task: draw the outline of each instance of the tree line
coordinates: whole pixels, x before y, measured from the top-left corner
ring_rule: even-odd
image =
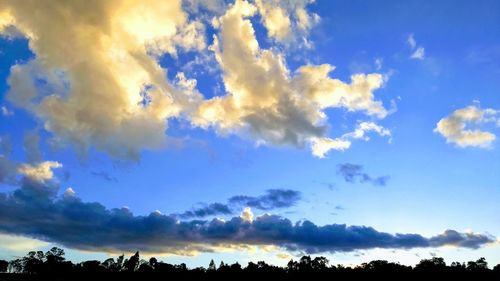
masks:
[[[248,263],[246,267],[242,267],[239,263],[227,264],[221,261],[218,267],[212,259],[207,268],[203,267],[189,268],[183,263],[175,265],[159,261],[153,257],[148,260],[141,259],[138,251],[127,259],[123,254],[116,259],[110,258],[103,261],[91,260],[76,263],[66,260],[64,250],[54,246],[48,252],[38,251],[30,251],[26,256],[14,259],[10,261],[0,260],[0,280],[67,280],[86,279],[90,276],[97,276],[109,279],[119,278],[123,280],[129,277],[143,279],[141,278],[148,275],[148,280],[172,277],[177,280],[186,279],[211,277],[220,279],[226,277],[234,278],[238,277],[244,279],[260,275],[271,276],[283,279],[288,279],[300,276],[304,277],[313,276],[354,276],[358,277],[369,276],[396,276],[417,277],[456,276],[462,278],[466,276],[477,278],[482,277],[494,280],[500,280],[500,264],[490,268],[484,257],[474,261],[470,261],[466,263],[454,262],[448,265],[443,258],[435,257],[428,259],[423,259],[413,267],[391,262],[384,260],[376,260],[353,267],[333,264],[326,258],[321,256],[313,258],[305,255],[295,262],[292,258],[285,267],[270,265],[263,261]]]

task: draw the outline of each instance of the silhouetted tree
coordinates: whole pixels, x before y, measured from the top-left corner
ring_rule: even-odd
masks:
[[[420,263],[416,265],[415,270],[419,271],[430,272],[442,272],[446,270],[446,263],[445,263],[443,258],[439,257],[434,257],[431,259],[424,259],[419,262]]]
[[[217,268],[216,267],[214,260],[212,259],[209,264],[207,271],[216,271]]]
[[[138,251],[125,261],[123,255],[115,259],[109,258],[102,262],[95,260],[84,261],[76,265],[64,259],[64,250],[55,247],[45,253],[38,251],[31,251],[24,257],[15,259],[9,262],[0,260],[0,276],[0,280],[56,281],[67,280],[117,279],[124,280],[200,280],[214,278],[231,280],[265,278],[278,280],[299,278],[304,279],[334,280],[363,279],[367,278],[389,280],[394,276],[399,280],[425,280],[434,278],[447,279],[459,279],[464,277],[470,280],[500,280],[500,265],[496,265],[491,271],[485,258],[465,263],[454,262],[448,267],[443,258],[437,257],[421,260],[414,268],[384,260],[375,260],[352,268],[341,265],[331,266],[327,258],[320,256],[313,258],[306,256],[301,257],[298,261],[290,260],[285,268],[268,264],[264,261],[250,262],[244,269],[238,262],[231,265],[221,261],[218,269],[212,259],[206,271],[202,266],[190,270],[184,263],[174,265],[162,262],[153,257],[148,260],[141,260]]]
[[[23,267],[23,272],[31,273],[32,274],[38,272],[40,272],[42,266],[44,262],[45,256],[43,252],[41,251],[31,251],[22,259]]]
[[[12,273],[22,273],[23,271],[23,263],[22,259],[15,259],[9,262],[8,271]]]
[[[139,265],[140,256],[138,250],[136,253],[127,260],[124,263],[124,270],[128,272],[132,272],[136,271]]]
[[[89,260],[91,261],[86,261],[82,263],[81,262],[81,267],[84,272],[87,273],[98,273],[105,272],[106,268],[103,266],[102,266],[100,261],[96,260]]]
[[[149,265],[153,268],[155,268],[158,262],[156,258],[155,257],[151,257],[149,261]]]
[[[46,252],[45,257],[47,262],[49,263],[53,263],[55,264],[63,262],[65,259],[64,254],[65,256],[65,254],[64,250],[57,247],[54,247],[50,249],[50,250]]]
[[[481,257],[481,258],[474,262],[475,261],[469,261],[467,264],[467,270],[472,271],[484,271],[488,270],[488,265],[484,257]]]
[[[0,260],[0,273],[2,273],[7,272],[8,268],[9,262],[5,260]]]

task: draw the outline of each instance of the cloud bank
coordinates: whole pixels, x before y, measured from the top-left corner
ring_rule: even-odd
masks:
[[[365,226],[349,226],[342,224],[333,224],[318,226],[308,220],[294,223],[283,217],[270,214],[254,216],[249,207],[240,215],[227,220],[218,219],[208,220],[190,220],[180,221],[175,217],[154,212],[146,216],[135,216],[128,208],[108,209],[98,203],[87,203],[78,198],[72,190],[58,197],[56,186],[24,181],[22,186],[10,194],[0,194],[0,233],[22,235],[78,249],[100,251],[133,251],[138,250],[146,252],[180,254],[192,254],[205,251],[210,252],[221,247],[232,248],[260,245],[272,245],[291,251],[299,251],[309,253],[349,251],[378,248],[407,249],[418,247],[437,247],[449,245],[459,247],[475,249],[495,241],[496,237],[474,233],[465,233],[449,230],[435,236],[427,237],[417,234],[392,234],[378,231],[373,228]]]

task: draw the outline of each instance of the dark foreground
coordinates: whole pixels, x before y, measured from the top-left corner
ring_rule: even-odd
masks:
[[[424,259],[414,266],[407,266],[382,260],[377,260],[354,267],[347,267],[340,265],[331,265],[325,257],[316,257],[304,256],[297,261],[290,260],[285,267],[269,265],[262,261],[255,263],[251,262],[243,268],[239,263],[227,264],[221,262],[218,267],[212,260],[208,267],[188,268],[185,264],[175,265],[161,262],[152,257],[149,261],[141,260],[138,252],[129,258],[122,256],[116,259],[111,258],[104,261],[91,260],[75,264],[65,260],[63,249],[53,248],[49,252],[35,251],[29,252],[26,256],[9,261],[0,261],[0,281],[75,280],[200,280],[208,279],[227,280],[256,280],[260,278],[279,280],[303,279],[324,280],[363,280],[377,278],[396,280],[435,280],[439,279],[450,280],[500,280],[500,264],[490,268],[487,261],[483,258],[465,263],[453,262],[449,265],[441,258]]]

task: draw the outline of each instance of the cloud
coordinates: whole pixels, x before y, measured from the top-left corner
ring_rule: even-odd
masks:
[[[259,11],[259,7],[244,1],[236,1],[225,14],[214,21],[214,26],[219,30],[211,47],[222,70],[226,94],[203,101],[191,121],[196,125],[203,128],[215,128],[219,134],[224,135],[234,133],[256,139],[257,143],[276,145],[292,145],[301,147],[319,138],[325,138],[327,130],[325,108],[342,108],[350,112],[361,111],[368,115],[383,118],[388,114],[380,101],[375,100],[373,91],[381,87],[385,78],[379,74],[357,74],[352,76],[350,85],[328,76],[335,68],[329,64],[317,65],[306,65],[299,67],[293,74],[286,66],[284,55],[272,49],[262,49],[256,39],[253,25],[249,18]]]
[[[348,163],[344,163],[337,166],[337,174],[342,176],[346,182],[353,183],[358,181],[362,183],[368,182],[374,185],[381,186],[385,186],[390,178],[389,176],[373,177],[364,172],[363,171],[363,167],[360,165]]]
[[[278,208],[286,208],[294,206],[302,198],[300,192],[295,190],[281,189],[268,189],[265,194],[257,197],[241,195],[231,197],[228,201],[230,205],[231,204],[245,206],[261,210],[270,210]]]
[[[196,97],[183,95],[166,77],[166,71],[156,62],[156,57],[166,54],[176,55],[178,51],[201,49],[205,48],[203,26],[195,21],[190,21],[182,9],[180,0],[164,1],[63,1],[54,0],[43,3],[36,1],[1,1],[0,13],[28,39],[30,48],[36,59],[12,67],[8,82],[10,88],[7,98],[15,105],[31,112],[43,123],[43,127],[56,137],[70,143],[83,153],[91,146],[120,158],[137,159],[141,148],[155,149],[165,145],[166,118],[178,115],[181,108],[186,110],[188,101]],[[37,17],[32,16],[32,10],[37,10]],[[141,102],[145,96],[148,101],[146,105]]]
[[[52,169],[62,167],[61,163],[54,161],[46,161],[33,165],[29,164],[20,164],[17,168],[17,172],[22,175],[31,180],[40,183],[44,183],[53,179],[54,175]]]
[[[1,26],[15,26],[28,40],[35,59],[12,66],[8,80],[9,90],[7,97],[11,103],[32,113],[52,135],[54,142],[72,144],[82,156],[91,147],[119,158],[137,160],[142,149],[158,149],[167,145],[168,121],[173,118],[185,119],[196,127],[213,128],[221,135],[234,134],[253,139],[259,144],[303,146],[311,145],[315,154],[324,156],[330,149],[345,149],[349,147],[345,141],[335,143],[335,137],[328,136],[327,109],[336,108],[351,112],[360,112],[371,117],[384,118],[389,114],[382,102],[374,97],[374,91],[382,87],[388,77],[377,73],[352,75],[349,83],[330,77],[335,67],[329,64],[303,65],[294,70],[288,69],[283,48],[260,48],[252,22],[258,14],[274,43],[287,41],[293,34],[304,40],[308,30],[318,22],[320,17],[306,10],[309,0],[293,1],[260,0],[253,2],[238,0],[228,6],[220,1],[133,1],[100,1],[82,4],[77,1],[52,0],[42,4],[38,2],[4,1],[0,3]],[[197,55],[207,52],[206,39],[206,13],[215,15],[210,29],[215,30],[213,44],[207,48],[213,53],[222,73],[222,78],[226,94],[206,99],[196,88],[196,81],[183,73],[174,73],[172,82],[167,77],[167,70],[159,62],[162,55],[170,55],[175,61],[179,52],[193,51]],[[39,16],[31,16],[34,8]],[[227,9],[217,14],[216,9]]]
[[[419,47],[411,54],[410,58],[412,59],[423,60],[425,55],[425,49],[423,47]]]
[[[218,251],[222,247],[236,249],[247,246],[268,245],[291,251],[299,251],[308,253],[331,252],[345,252],[377,248],[403,249],[452,245],[458,247],[475,249],[497,240],[493,236],[473,233],[462,233],[452,230],[448,230],[441,234],[428,238],[418,234],[392,234],[378,231],[373,228],[365,226],[347,226],[343,224],[332,224],[319,226],[307,220],[295,223],[280,216],[268,214],[254,216],[248,208],[240,215],[227,220],[222,219],[181,221],[174,217],[154,212],[145,216],[135,216],[128,208],[108,209],[98,203],[85,203],[75,195],[58,197],[52,187],[33,186],[25,181],[24,185],[10,194],[0,194],[0,232],[11,235],[21,235],[78,249],[96,251],[128,251],[137,250],[148,252],[175,254]]]
[[[496,138],[496,135],[490,132],[478,129],[479,125],[490,123],[494,123],[498,127],[500,120],[500,112],[491,108],[485,109],[481,109],[479,105],[477,104],[455,110],[452,114],[442,119],[438,122],[434,131],[446,138],[447,143],[452,143],[461,148],[470,147],[489,148]],[[471,129],[467,129],[467,127],[472,127]]]
[[[36,163],[41,161],[42,159],[42,154],[39,148],[40,138],[39,133],[38,135],[38,130],[32,130],[25,133],[24,138],[23,145],[27,160],[30,163]]]
[[[361,139],[367,141],[371,139],[365,135],[369,132],[374,132],[381,136],[391,136],[390,130],[383,127],[373,122],[358,122],[356,129],[352,132],[347,133],[338,138],[333,139],[325,137],[321,138],[313,138],[311,141],[311,145],[312,153],[319,158],[324,158],[331,149],[341,151],[348,149],[351,145],[353,140],[357,139]]]
[[[413,51],[411,55],[410,56],[411,59],[422,60],[424,59],[425,55],[425,48],[420,46],[418,47],[417,48],[417,43],[415,39],[413,34],[410,34],[408,37],[407,42],[410,47]]]
[[[304,39],[307,33],[313,26],[319,22],[320,18],[317,14],[308,12],[306,8],[307,5],[314,1],[308,0],[287,0],[283,1],[271,0],[255,0],[255,5],[261,17],[261,21],[268,33],[268,37],[282,43],[289,44],[296,42],[300,39]]]
[[[179,215],[179,217],[184,218],[200,217],[204,217],[218,215],[228,215],[233,213],[229,206],[221,203],[213,203],[206,206],[187,211]]]
[[[416,41],[414,37],[414,34],[410,34],[407,39],[407,41],[408,45],[412,48],[410,49],[415,49],[417,45]]]
[[[115,177],[111,175],[107,172],[103,171],[92,171],[91,173],[92,175],[100,178],[105,180],[109,182],[118,182],[118,179]]]
[[[9,110],[6,106],[2,106],[0,107],[0,111],[2,115],[2,116],[7,117],[12,116],[14,114],[13,111]]]
[[[16,163],[10,160],[9,156],[10,156],[12,149],[12,144],[10,138],[6,136],[0,136],[0,183],[14,183],[16,179],[15,178],[17,173],[16,168]]]
[[[243,207],[249,207],[260,210],[266,210],[266,211],[283,208],[288,208],[297,204],[302,198],[300,191],[285,189],[269,189],[262,195],[258,196],[236,195],[228,199],[226,204],[218,203],[213,203],[196,208],[177,215],[181,218],[193,218],[195,217],[200,218],[209,216],[234,214],[235,210],[239,210]]]

